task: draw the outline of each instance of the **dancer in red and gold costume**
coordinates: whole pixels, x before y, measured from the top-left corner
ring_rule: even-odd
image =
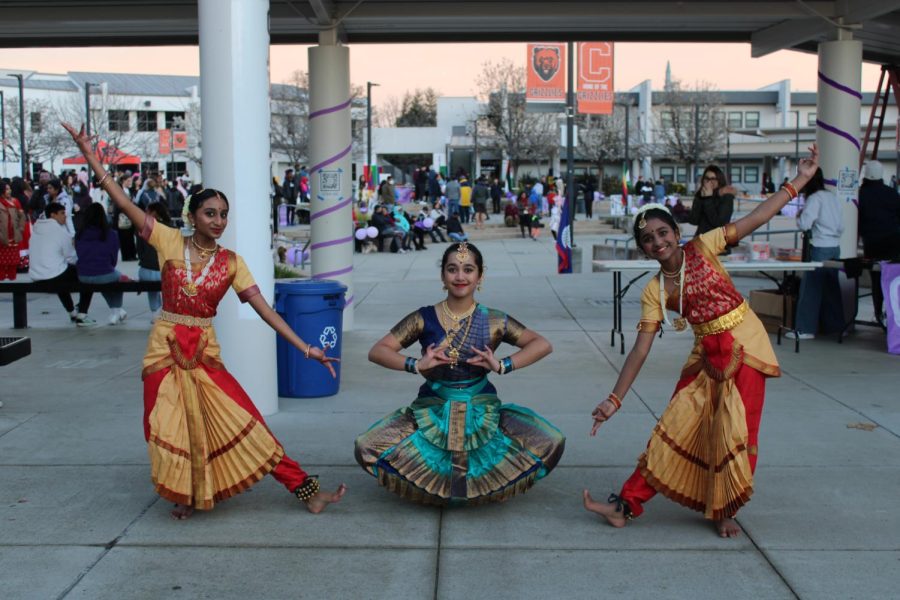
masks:
[[[734,286],[717,256],[728,246],[732,246],[776,215],[810,179],[818,167],[818,150],[813,144],[810,157],[800,161],[797,177],[743,218],[703,234],[680,247],[680,230],[666,207],[656,204],[644,206],[634,220],[634,238],[645,254],[660,263],[659,275],[648,282],[641,299],[642,310],[637,339],[608,398],[594,408],[592,434],[617,411],[648,355],[655,336],[663,323],[679,332],[691,326],[696,340],[669,404],[654,429],[645,452],[619,494],[612,494],[606,503],[596,501],[584,490],[584,507],[603,516],[613,526],[620,527],[643,512],[643,505],[658,492],[716,522],[720,537],[736,537],[741,530],[733,518],[751,496],[757,456],[757,437],[764,399],[766,378],[780,376],[780,369],[763,325]],[[674,322],[669,321],[668,309],[679,313]]]
[[[105,171],[91,150],[89,137],[68,125],[64,125],[90,164],[105,191],[159,255],[162,281],[162,310],[151,332],[143,362],[144,400],[144,431],[148,444],[152,480],[159,495],[177,504],[171,515],[178,520],[189,517],[195,509],[210,510],[218,502],[245,490],[269,472],[304,503],[310,512],[317,513],[342,497],[346,489],[343,484],[334,492],[319,491],[318,481],[304,472],[298,463],[288,457],[245,392],[221,362],[220,350],[212,323],[219,302],[231,287],[242,301],[249,303],[265,322],[311,359],[319,361],[334,375],[333,360],[323,350],[303,342],[265,301],[241,257],[216,243],[227,225],[228,201],[223,192],[205,188],[189,198],[187,219],[193,230],[192,236],[183,236],[180,230],[161,225],[135,205]]]
[[[16,198],[12,197],[10,184],[5,181],[0,181],[0,280],[8,279],[15,280],[21,260],[21,250],[28,249],[29,223],[21,205]]]

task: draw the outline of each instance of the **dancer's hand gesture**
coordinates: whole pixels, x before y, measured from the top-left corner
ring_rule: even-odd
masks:
[[[66,122],[61,122],[62,126],[72,137],[79,149],[84,154],[88,154],[92,152],[92,140],[97,136],[89,137],[86,133],[84,124],[81,126],[80,131],[76,131],[74,127]]]
[[[616,413],[618,409],[614,403],[611,400],[607,399],[598,404],[598,405],[591,413],[594,421],[590,435],[595,436],[600,426]]]
[[[798,166],[798,173],[808,178],[810,178],[814,176],[819,166],[819,153],[817,148],[817,144],[813,143],[808,149],[810,153],[810,156],[800,160]]]
[[[319,362],[328,369],[332,377],[336,379],[336,372],[333,365],[330,363],[340,362],[340,359],[326,356],[325,349],[323,349],[310,345],[308,356],[308,358]]]
[[[417,367],[420,373],[431,369],[439,365],[448,364],[450,360],[443,351],[443,348],[437,347],[437,344],[432,344],[427,347],[424,356],[417,362]]]
[[[498,372],[500,367],[499,361],[495,358],[491,349],[488,345],[483,351],[479,350],[473,346],[472,351],[476,354],[465,362],[474,366],[479,366],[494,372]]]

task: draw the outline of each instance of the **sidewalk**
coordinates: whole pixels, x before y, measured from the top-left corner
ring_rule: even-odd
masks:
[[[320,516],[310,515],[271,478],[187,522],[175,522],[152,488],[142,430],[141,358],[150,324],[145,296],[125,295],[129,321],[119,327],[73,328],[55,296],[28,298],[33,355],[0,371],[0,595],[9,599],[304,598],[548,598],[869,599],[896,597],[900,588],[900,404],[897,392],[897,357],[886,354],[882,333],[863,327],[839,345],[832,337],[802,342],[799,355],[787,344],[775,349],[785,375],[770,381],[760,437],[760,457],[753,500],[738,516],[746,534],[735,540],[720,540],[701,516],[659,497],[649,504],[645,516],[619,531],[605,525],[581,508],[582,487],[605,499],[628,476],[672,390],[693,338],[667,333],[658,341],[619,414],[590,439],[590,410],[609,392],[624,359],[608,340],[612,321],[611,278],[608,274],[557,275],[551,237],[510,239],[480,243],[488,269],[479,301],[505,310],[552,341],[555,353],[533,367],[496,379],[501,399],[537,409],[567,434],[567,447],[559,468],[528,493],[503,504],[459,510],[415,506],[384,491],[353,460],[353,438],[384,414],[411,401],[418,384],[408,373],[386,371],[366,361],[368,348],[409,311],[442,298],[437,266],[444,244],[431,244],[422,253],[355,255],[356,329],[345,333],[341,393],[326,399],[281,399],[281,411],[267,421],[288,452],[330,487],[344,480],[350,488],[345,500]],[[0,297],[0,335],[22,335],[11,328],[11,300]],[[624,302],[626,333],[640,312],[638,288]],[[106,308],[98,295],[92,313],[105,323]],[[759,279],[737,280],[742,293],[760,286]],[[583,236],[575,241],[586,249],[600,237]]]

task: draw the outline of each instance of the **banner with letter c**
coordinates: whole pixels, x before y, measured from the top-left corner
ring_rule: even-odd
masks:
[[[526,102],[543,102],[566,103],[566,49],[564,43],[530,43],[526,45],[528,50],[526,73],[527,71]]]
[[[577,106],[579,114],[612,114],[614,99],[614,44],[610,42],[583,42],[578,44],[578,58]]]

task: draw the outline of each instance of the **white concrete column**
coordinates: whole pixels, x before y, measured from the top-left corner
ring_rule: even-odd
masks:
[[[354,289],[352,283],[353,258],[352,193],[350,172],[352,140],[351,133],[349,58],[349,48],[338,44],[333,30],[320,33],[320,45],[308,49],[309,74],[309,106],[311,202],[311,262],[313,279],[337,280],[348,286],[342,324],[345,331],[353,328]]]
[[[199,23],[203,165],[203,185],[223,191],[230,202],[229,224],[220,242],[244,258],[267,302],[272,303],[274,294],[274,277],[269,234],[269,134],[270,126],[268,57],[269,47],[268,22],[269,0],[199,0]],[[219,306],[215,325],[225,364],[264,415],[278,412],[275,335],[249,305],[240,303],[235,294],[228,293]]]
[[[851,39],[819,43],[818,80],[816,138],[821,158],[820,163],[829,189],[833,190],[842,204],[844,219],[844,229],[841,239],[841,258],[857,257],[857,233],[858,211],[856,203],[858,186],[858,168],[861,144],[859,140],[860,130],[862,43]]]

